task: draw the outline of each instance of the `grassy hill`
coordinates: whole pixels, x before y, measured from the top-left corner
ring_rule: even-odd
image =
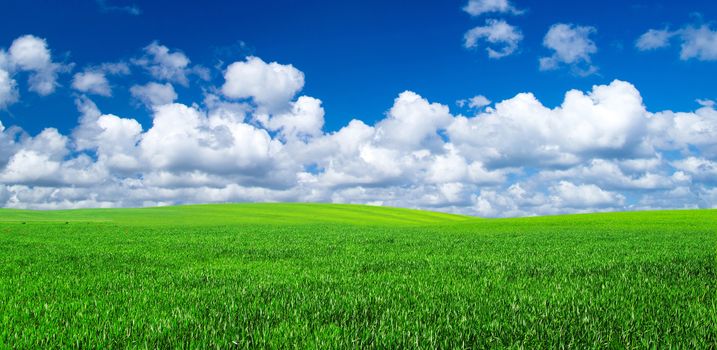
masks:
[[[485,348],[489,347],[564,348],[712,348],[717,347],[717,280],[716,276],[717,210],[591,214],[512,219],[486,219],[401,209],[348,205],[304,204],[239,204],[235,205],[205,205],[136,209],[102,209],[67,211],[34,211],[0,210],[0,340],[0,348],[92,347],[387,348]]]
[[[432,224],[465,221],[475,218],[464,216],[426,211],[376,206],[323,204],[317,203],[243,203],[233,204],[192,205],[143,208],[115,209],[91,209],[44,211],[0,209],[0,222],[20,222],[24,221],[41,222],[109,222],[126,225],[220,225],[245,224],[249,223],[260,224],[309,224],[326,223],[372,225],[417,224]]]

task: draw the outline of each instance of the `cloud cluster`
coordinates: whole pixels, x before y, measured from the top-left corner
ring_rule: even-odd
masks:
[[[447,105],[427,100],[416,92],[404,91],[397,96],[383,118],[370,125],[356,118],[332,133],[324,130],[326,113],[319,99],[301,94],[305,74],[292,65],[249,57],[226,66],[221,83],[204,88],[204,99],[190,104],[176,103],[177,95],[171,83],[180,84],[192,74],[188,57],[155,47],[145,63],[134,62],[159,81],[133,86],[129,92],[151,112],[151,123],[143,126],[138,120],[102,111],[87,95],[100,91],[76,77],[78,91],[87,90],[77,97],[78,124],[68,135],[50,127],[35,135],[0,124],[0,204],[8,207],[45,208],[138,206],[206,202],[254,201],[317,201],[402,206],[490,216],[509,216],[649,208],[717,206],[717,111],[709,101],[701,101],[696,111],[648,111],[637,88],[624,80],[595,86],[589,91],[568,90],[559,106],[546,106],[529,92],[495,103],[480,95],[462,102],[477,113],[470,116],[453,113]],[[103,65],[83,71],[123,72],[123,65]]]
[[[159,106],[172,103],[176,100],[178,96],[175,91],[173,86],[169,83],[162,84],[154,82],[151,82],[144,85],[135,85],[130,88],[130,92],[133,97],[150,109],[154,106]]]
[[[685,60],[695,59],[702,61],[712,61],[717,60],[717,30],[713,29],[710,25],[704,24],[700,25],[687,25],[677,30],[671,31],[668,29],[650,29],[639,37],[635,44],[637,49],[643,51],[654,50],[669,47],[673,38],[678,38],[680,45],[680,59]]]
[[[225,81],[221,90],[226,97],[237,99],[250,98],[259,106],[273,109],[283,107],[299,91],[304,87],[304,74],[291,65],[282,65],[275,62],[267,63],[257,57],[250,56],[244,61],[234,62],[227,67],[224,75]]]
[[[485,26],[477,26],[465,33],[464,38],[464,46],[467,48],[474,48],[478,46],[478,42],[482,40],[490,44],[499,45],[497,48],[493,47],[487,47],[486,50],[490,58],[498,59],[513,54],[518,48],[519,43],[523,40],[523,35],[519,29],[509,24],[503,20],[487,19]]]
[[[209,73],[207,69],[198,65],[190,66],[191,61],[185,54],[179,51],[172,52],[169,48],[155,41],[144,48],[144,55],[139,58],[133,59],[132,63],[143,68],[156,80],[177,83],[184,86],[188,86],[190,76],[194,75],[203,80],[209,80]]]
[[[551,56],[544,57],[539,60],[541,70],[553,70],[558,68],[562,65],[567,65],[571,67],[576,74],[584,76],[590,75],[596,72],[598,68],[591,64],[591,56],[597,52],[597,47],[590,36],[598,31],[593,27],[587,26],[579,26],[571,24],[558,23],[550,27],[543,40],[543,45],[547,48],[553,51]]]
[[[490,59],[499,59],[511,55],[517,51],[520,43],[523,39],[523,35],[520,29],[512,25],[501,19],[486,19],[485,25],[472,28],[464,34],[463,43],[464,47],[470,49],[478,47],[481,41],[486,43],[486,50]],[[518,9],[511,4],[509,0],[469,0],[462,10],[474,17],[489,13],[512,14],[520,14],[524,12]]]
[[[458,107],[467,107],[471,109],[479,109],[487,106],[493,103],[488,98],[482,95],[477,95],[468,99],[464,99],[457,101]]]
[[[122,62],[116,63],[107,63],[97,66],[88,67],[82,72],[74,73],[72,84],[73,89],[82,93],[89,94],[93,94],[108,97],[112,96],[112,88],[107,76],[126,75],[130,74],[130,68],[126,63]]]
[[[580,76],[588,76],[597,72],[598,68],[592,64],[592,55],[597,52],[597,46],[590,36],[598,32],[595,27],[561,23],[556,23],[549,28],[543,39],[543,46],[552,51],[552,55],[539,58],[539,66],[542,71],[555,70],[564,66],[569,67],[574,74]],[[465,33],[463,39],[463,46],[469,49],[478,48],[481,43],[485,44],[488,57],[492,59],[500,59],[517,53],[524,38],[522,31],[516,26],[510,24],[503,19],[488,18],[483,26],[476,26]],[[469,0],[462,10],[475,17],[487,14],[521,14],[526,12],[518,9],[507,0]],[[636,45],[647,48],[661,45],[660,40],[667,40],[662,32],[654,31],[645,34]]]
[[[18,100],[19,96],[15,75],[21,72],[29,72],[28,81],[29,90],[43,96],[53,93],[57,86],[57,75],[69,68],[64,65],[53,62],[51,53],[45,40],[31,35],[24,35],[14,40],[7,51],[0,49],[0,108],[4,108]]]

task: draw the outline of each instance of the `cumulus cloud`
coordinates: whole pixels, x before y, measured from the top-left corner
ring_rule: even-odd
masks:
[[[666,29],[657,30],[651,29],[639,37],[635,44],[636,48],[642,51],[652,50],[661,48],[669,46],[669,41],[674,34],[674,33]]]
[[[543,45],[554,52],[551,56],[543,57],[539,60],[541,70],[553,70],[558,68],[562,65],[567,65],[571,67],[576,74],[583,75],[589,75],[597,72],[597,67],[593,66],[591,62],[591,56],[597,52],[597,47],[590,36],[598,31],[594,27],[560,23],[552,25],[544,38]]]
[[[285,139],[298,138],[306,138],[321,135],[324,122],[324,116],[325,112],[321,106],[321,101],[315,98],[306,96],[301,96],[293,103],[290,111],[278,114],[271,117],[264,115],[261,118],[268,129],[274,131],[278,130]]]
[[[111,75],[126,75],[130,74],[131,70],[129,66],[126,62],[108,62],[102,64],[98,66],[95,70]]]
[[[76,73],[73,77],[72,88],[80,92],[88,94],[94,94],[107,97],[112,96],[112,88],[109,82],[108,76],[126,75],[130,74],[130,69],[127,63],[123,62],[108,62],[97,66],[87,66],[83,72]]]
[[[647,119],[641,96],[635,87],[628,83],[616,81],[606,86],[597,86],[588,94],[576,90],[568,91],[561,106],[551,109],[544,106],[533,94],[523,93],[513,98],[496,104],[494,109],[489,110],[473,118],[457,117],[447,130],[449,137],[461,147],[466,154],[477,154],[483,162],[497,166],[517,166],[537,163],[543,166],[570,166],[579,163],[587,158],[596,156],[609,157],[616,154],[635,155],[646,152],[643,141]]]
[[[250,98],[259,105],[273,109],[284,107],[304,86],[304,74],[292,65],[285,65],[275,62],[267,63],[257,57],[252,56],[243,61],[235,62],[228,66],[224,74],[225,82],[221,90],[224,95],[230,98],[239,99]]]
[[[176,93],[168,81],[133,86],[130,93],[149,107],[151,122],[143,125],[137,120],[103,111],[84,94],[77,96],[78,126],[67,136],[50,127],[35,135],[0,124],[0,202],[6,207],[55,208],[94,206],[136,206],[204,202],[249,201],[312,201],[362,203],[423,208],[488,216],[510,216],[629,209],[717,205],[714,177],[717,166],[717,114],[714,104],[704,101],[693,111],[648,111],[636,86],[620,80],[585,91],[569,90],[558,106],[547,106],[531,93],[521,93],[483,109],[491,102],[481,94],[462,103],[477,110],[473,116],[456,115],[446,106],[408,90],[398,94],[384,116],[372,124],[355,119],[332,133],[324,130],[326,114],[320,99],[300,94],[305,75],[295,67],[252,57],[228,65],[223,86],[206,89],[203,100],[188,104],[176,103]]]
[[[464,38],[464,47],[469,48],[478,48],[480,40],[496,46],[485,47],[490,58],[498,59],[513,54],[518,48],[519,44],[523,38],[522,32],[517,28],[509,24],[503,20],[487,19],[485,26],[478,26],[465,33]]]
[[[151,82],[144,85],[135,85],[130,88],[130,92],[133,97],[150,109],[155,106],[160,106],[174,102],[178,97],[172,85],[169,83],[162,84],[154,82]]]
[[[625,199],[622,195],[605,191],[593,184],[583,185],[576,185],[567,181],[562,181],[551,187],[552,196],[551,200],[560,206],[571,208],[585,208],[618,207],[622,205]]]
[[[437,103],[431,103],[414,92],[404,91],[394,101],[394,105],[389,111],[387,118],[379,122],[376,126],[376,138],[378,142],[389,145],[395,148],[418,150],[437,147],[443,141],[437,131],[445,128],[452,120],[448,107]]]
[[[17,85],[15,80],[11,78],[10,74],[7,71],[0,69],[0,109],[6,108],[8,106],[14,103],[18,100],[19,94],[17,90]]]
[[[512,5],[509,0],[469,0],[467,4],[463,8],[463,10],[472,16],[479,16],[483,14],[490,13],[502,13],[519,14],[523,12]]]
[[[682,40],[680,56],[681,60],[695,59],[703,61],[710,61],[717,60],[717,30],[712,30],[708,25],[704,25],[697,27],[689,27],[682,29],[680,33]]]
[[[473,109],[479,109],[487,106],[493,103],[488,98],[482,95],[477,95],[470,98],[457,101],[458,107],[467,107]]]
[[[700,25],[687,25],[678,30],[672,31],[665,29],[660,30],[652,29],[641,35],[635,44],[638,49],[643,51],[667,47],[671,45],[670,40],[675,37],[679,39],[680,43],[680,60],[687,60],[694,59],[702,61],[712,61],[717,60],[717,30],[712,29],[711,25],[704,24]]]
[[[20,72],[29,72],[28,83],[29,90],[43,96],[53,93],[58,85],[57,80],[58,74],[69,69],[69,67],[52,61],[52,56],[46,40],[30,35],[25,35],[15,39],[7,51],[0,49],[0,108],[4,108],[20,100],[14,75]]]
[[[702,158],[694,157],[695,156],[673,162],[674,167],[684,172],[685,174],[702,182],[706,182],[712,184],[717,184],[717,162]]]
[[[190,75],[195,75],[201,79],[206,80],[209,78],[207,69],[199,65],[190,66],[191,61],[185,54],[179,51],[172,51],[167,47],[155,41],[144,48],[144,56],[136,59],[132,60],[134,64],[144,68],[152,77],[158,80],[176,83],[188,87]]]
[[[104,73],[95,71],[85,71],[87,72],[75,73],[72,84],[72,88],[83,93],[95,94],[103,96],[111,96],[111,88],[109,82]]]
[[[31,35],[25,35],[14,40],[8,51],[11,65],[22,71],[27,71],[31,72],[29,79],[29,89],[41,95],[48,95],[54,92],[57,85],[57,78],[58,72],[62,71],[65,67],[57,63],[52,62],[51,53],[45,40]]]

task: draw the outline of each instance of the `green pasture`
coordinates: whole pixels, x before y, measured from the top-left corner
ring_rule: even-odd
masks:
[[[59,211],[29,211],[0,209],[0,348],[359,348],[473,348],[580,348],[717,348],[717,283],[716,278],[717,210],[636,212],[507,219],[483,219],[422,211],[354,205],[304,204],[236,204],[183,206],[139,209],[102,209]]]

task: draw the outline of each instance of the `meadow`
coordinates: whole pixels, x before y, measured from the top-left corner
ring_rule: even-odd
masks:
[[[133,209],[102,209],[63,211],[0,210],[0,348],[17,348],[441,348],[717,348],[717,210],[665,211],[574,215],[511,219],[483,219],[422,211],[351,205],[305,204],[235,204]]]

